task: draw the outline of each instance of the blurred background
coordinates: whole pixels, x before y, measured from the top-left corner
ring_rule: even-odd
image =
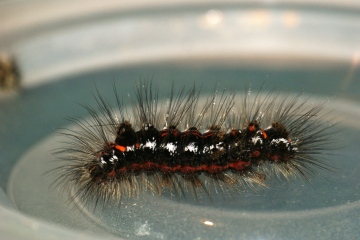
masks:
[[[74,238],[81,239],[103,238],[194,239],[305,239],[355,239],[360,236],[358,226],[360,212],[359,157],[360,78],[360,2],[355,0],[331,1],[284,1],[280,0],[250,1],[155,0],[109,1],[102,3],[95,1],[0,1],[0,234],[8,239]],[[105,211],[92,211],[80,210],[66,203],[67,197],[48,187],[54,179],[44,177],[43,173],[52,168],[51,150],[57,147],[56,131],[69,125],[65,118],[70,116],[87,117],[87,113],[76,103],[95,104],[92,94],[96,88],[111,97],[113,81],[117,84],[119,93],[126,97],[133,92],[134,83],[142,79],[153,79],[165,96],[171,83],[181,86],[202,85],[204,96],[216,86],[242,92],[251,84],[257,90],[265,82],[263,90],[275,89],[280,92],[301,92],[324,101],[330,100],[327,106],[334,111],[330,117],[341,118],[338,128],[344,134],[334,137],[339,139],[339,152],[329,157],[329,162],[342,170],[314,181],[314,188],[303,182],[284,183],[272,190],[245,193],[234,200],[203,204],[194,202],[147,196],[143,199],[131,200]]]

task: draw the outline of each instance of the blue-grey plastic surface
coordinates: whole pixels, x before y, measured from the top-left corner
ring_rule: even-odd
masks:
[[[290,5],[239,4],[185,5],[181,7],[160,7],[125,10],[120,8],[77,19],[56,22],[55,26],[43,24],[33,31],[24,32],[2,46],[1,50],[14,53],[23,74],[23,88],[15,93],[0,93],[0,184],[5,191],[0,191],[0,231],[2,236],[20,239],[38,239],[46,235],[61,239],[69,237],[88,239],[101,235],[109,238],[190,239],[246,238],[251,239],[334,239],[359,237],[358,227],[360,211],[359,178],[360,169],[358,144],[359,140],[360,73],[359,68],[360,16],[358,8]],[[334,137],[339,139],[339,150],[328,158],[329,164],[338,167],[339,171],[311,177],[313,187],[300,179],[289,182],[273,181],[267,190],[245,192],[231,199],[222,199],[221,193],[213,202],[178,199],[166,195],[162,197],[145,195],[137,199],[126,200],[122,205],[94,211],[81,210],[66,203],[68,196],[48,187],[55,176],[45,177],[44,172],[54,166],[49,152],[58,146],[55,129],[69,126],[64,117],[72,116],[87,117],[85,111],[76,103],[95,104],[92,94],[96,85],[102,92],[112,94],[112,81],[117,84],[119,92],[125,96],[133,91],[134,82],[142,78],[153,78],[165,93],[172,81],[179,85],[202,84],[204,96],[216,86],[243,92],[248,83],[252,83],[255,89],[265,81],[264,91],[274,88],[282,93],[303,92],[317,100],[331,98],[326,108],[333,109],[331,117],[341,122],[336,126],[341,132]],[[2,35],[2,41],[14,37]]]

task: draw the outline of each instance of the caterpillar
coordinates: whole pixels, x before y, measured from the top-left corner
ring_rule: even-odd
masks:
[[[236,92],[220,91],[216,90],[202,102],[201,97],[201,88],[194,87],[176,90],[173,84],[166,101],[160,101],[158,88],[154,87],[152,81],[139,81],[135,88],[135,97],[131,97],[131,107],[125,107],[114,83],[114,104],[97,89],[94,96],[98,106],[80,105],[90,114],[90,119],[80,118],[68,118],[77,127],[60,132],[67,140],[62,147],[54,151],[55,156],[63,162],[61,166],[51,171],[58,174],[54,184],[65,189],[70,187],[75,190],[70,200],[78,199],[84,203],[95,202],[95,204],[113,202],[121,203],[122,198],[136,197],[145,191],[161,196],[166,190],[178,197],[184,196],[189,191],[196,199],[201,192],[210,197],[215,192],[240,192],[249,187],[253,188],[266,186],[266,178],[274,174],[280,178],[301,177],[308,181],[308,176],[322,169],[331,171],[331,167],[324,162],[321,157],[329,148],[331,141],[331,124],[322,124],[325,114],[322,113],[324,103],[308,105],[308,99],[299,94],[283,96],[272,91],[262,94],[258,93],[253,96],[250,89],[241,97]]]

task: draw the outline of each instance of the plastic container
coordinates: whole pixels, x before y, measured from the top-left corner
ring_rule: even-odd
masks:
[[[110,2],[101,6],[83,1],[62,3],[24,2],[4,2],[0,9],[0,51],[14,55],[22,74],[21,90],[0,93],[0,232],[2,237],[10,239],[70,238],[83,239],[103,238],[194,239],[242,238],[249,239],[319,239],[359,238],[358,225],[360,213],[359,152],[357,145],[359,141],[360,89],[360,5],[355,1],[332,3],[317,1],[309,3],[267,2],[231,2],[174,1],[170,3],[148,1]],[[137,199],[128,199],[119,207],[110,207],[104,210],[88,211],[74,207],[66,202],[68,196],[50,188],[54,176],[45,177],[44,173],[55,165],[48,153],[59,145],[55,130],[69,125],[65,118],[71,116],[87,117],[85,111],[76,103],[95,104],[91,92],[95,90],[95,83],[102,92],[111,92],[112,82],[117,83],[120,94],[132,93],[134,82],[142,78],[153,78],[165,91],[172,82],[181,85],[203,84],[203,93],[213,90],[215,84],[242,92],[249,81],[256,87],[266,81],[264,90],[276,88],[280,92],[303,92],[315,99],[331,98],[326,108],[334,109],[331,117],[342,120],[338,127],[339,150],[328,158],[329,163],[342,170],[334,174],[324,173],[311,179],[313,187],[301,180],[271,184],[269,190],[245,193],[223,201],[221,195],[212,202],[208,201],[177,200],[169,196],[158,197],[145,195]]]

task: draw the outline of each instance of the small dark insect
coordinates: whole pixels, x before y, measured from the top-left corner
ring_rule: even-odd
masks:
[[[20,79],[20,73],[17,65],[15,59],[7,55],[1,55],[0,53],[0,89],[3,90],[8,90],[15,89],[19,87]]]

